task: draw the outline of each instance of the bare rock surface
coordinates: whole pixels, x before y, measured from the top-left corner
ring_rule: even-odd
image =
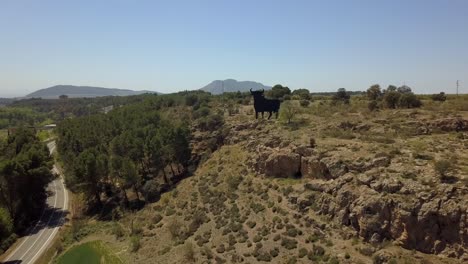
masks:
[[[319,147],[301,144],[280,136],[274,130],[262,128],[265,124],[259,122],[255,130],[256,135],[251,135],[243,145],[251,154],[249,165],[256,174],[277,178],[301,178],[305,180],[303,193],[288,200],[301,213],[313,212],[328,217],[337,223],[351,228],[365,241],[376,247],[385,241],[392,241],[404,248],[417,250],[421,252],[462,259],[468,259],[468,188],[439,184],[435,180],[425,181],[425,175],[434,173],[431,166],[433,162],[428,159],[416,159],[408,149],[398,149],[392,154],[387,152],[354,158],[341,154],[350,147],[346,145],[336,145],[324,151]],[[451,118],[426,122],[422,129],[414,129],[411,135],[426,135],[436,129],[442,131],[466,131],[468,127],[468,120]],[[379,131],[384,134],[386,122],[382,121],[378,127],[345,121],[331,128],[353,131]],[[375,263],[386,263],[395,256],[390,252],[381,250],[375,253]],[[244,124],[235,131],[244,131],[243,127],[254,127]],[[406,125],[418,127],[419,122]]]

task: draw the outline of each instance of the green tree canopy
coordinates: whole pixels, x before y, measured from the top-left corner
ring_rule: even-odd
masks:
[[[271,90],[267,92],[267,95],[272,98],[279,99],[283,98],[285,95],[289,95],[291,94],[291,90],[288,87],[278,84],[274,86],[273,86]]]

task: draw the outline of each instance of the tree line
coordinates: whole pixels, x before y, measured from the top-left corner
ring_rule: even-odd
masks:
[[[143,197],[147,202],[157,199],[161,191],[171,183],[171,178],[184,174],[188,167],[191,156],[189,119],[182,113],[171,113],[168,109],[172,106],[182,104],[183,99],[177,102],[171,97],[164,97],[155,95],[146,98],[143,102],[129,105],[116,109],[106,114],[99,114],[64,120],[57,126],[57,146],[59,155],[64,164],[66,185],[73,191],[83,193],[91,206],[102,206],[102,198],[105,196],[109,198],[118,197],[128,206],[129,201],[127,193],[131,190],[139,200]]]
[[[0,248],[0,253],[5,250],[13,243],[16,238],[16,233],[23,231],[31,222],[39,217],[44,207],[45,201],[47,197],[46,188],[47,184],[53,179],[53,175],[51,171],[53,162],[46,145],[37,138],[33,129],[25,128],[19,128],[5,140],[0,142]]]

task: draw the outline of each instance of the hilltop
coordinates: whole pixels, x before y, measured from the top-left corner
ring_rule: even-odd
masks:
[[[108,220],[86,220],[85,228],[77,229],[81,222],[72,220],[69,236],[84,236],[83,241],[101,240],[124,261],[131,263],[182,263],[380,263],[465,263],[468,258],[466,254],[467,242],[466,222],[468,165],[467,154],[463,151],[468,145],[468,118],[465,98],[449,98],[446,103],[425,99],[418,109],[400,108],[396,109],[382,108],[378,111],[369,111],[365,97],[351,96],[349,104],[337,105],[330,102],[329,98],[314,98],[305,105],[302,100],[292,99],[282,103],[282,107],[294,107],[295,115],[290,123],[280,115],[280,119],[255,119],[251,101],[237,100],[232,109],[220,110],[219,98],[200,93],[193,104],[194,94],[187,94],[184,101],[162,96],[155,98],[164,113],[176,121],[178,113],[192,113],[190,142],[193,160],[199,160],[188,175],[178,174],[178,164],[169,164],[162,177],[157,177],[140,187],[126,189],[119,207],[117,194],[107,201],[109,210],[103,210],[100,218]],[[136,206],[145,198],[145,206],[131,211],[122,205],[127,199]],[[88,133],[94,126],[90,126],[84,138],[99,133]]]
[[[205,86],[199,89],[211,93],[214,95],[221,94],[225,92],[235,92],[239,91],[242,92],[246,92],[251,89],[256,90],[262,90],[260,89],[268,90],[272,88],[271,86],[266,86],[261,83],[252,81],[239,81],[232,79],[228,79],[224,80],[216,80]]]
[[[125,96],[142,94],[147,93],[157,93],[152,91],[137,91],[125,89],[109,88],[86,86],[62,85],[58,85],[38,90],[25,96],[27,98],[37,98],[52,99],[57,98],[61,95],[66,95],[71,98],[90,97],[113,96]]]

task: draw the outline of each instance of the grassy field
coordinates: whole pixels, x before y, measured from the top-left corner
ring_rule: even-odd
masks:
[[[100,241],[92,241],[90,242],[84,243],[73,247],[67,251],[59,258],[58,257],[57,263],[62,264],[79,264],[83,263],[90,264],[98,264],[102,263],[111,264],[118,264],[123,263],[117,256],[113,255],[105,245]]]

